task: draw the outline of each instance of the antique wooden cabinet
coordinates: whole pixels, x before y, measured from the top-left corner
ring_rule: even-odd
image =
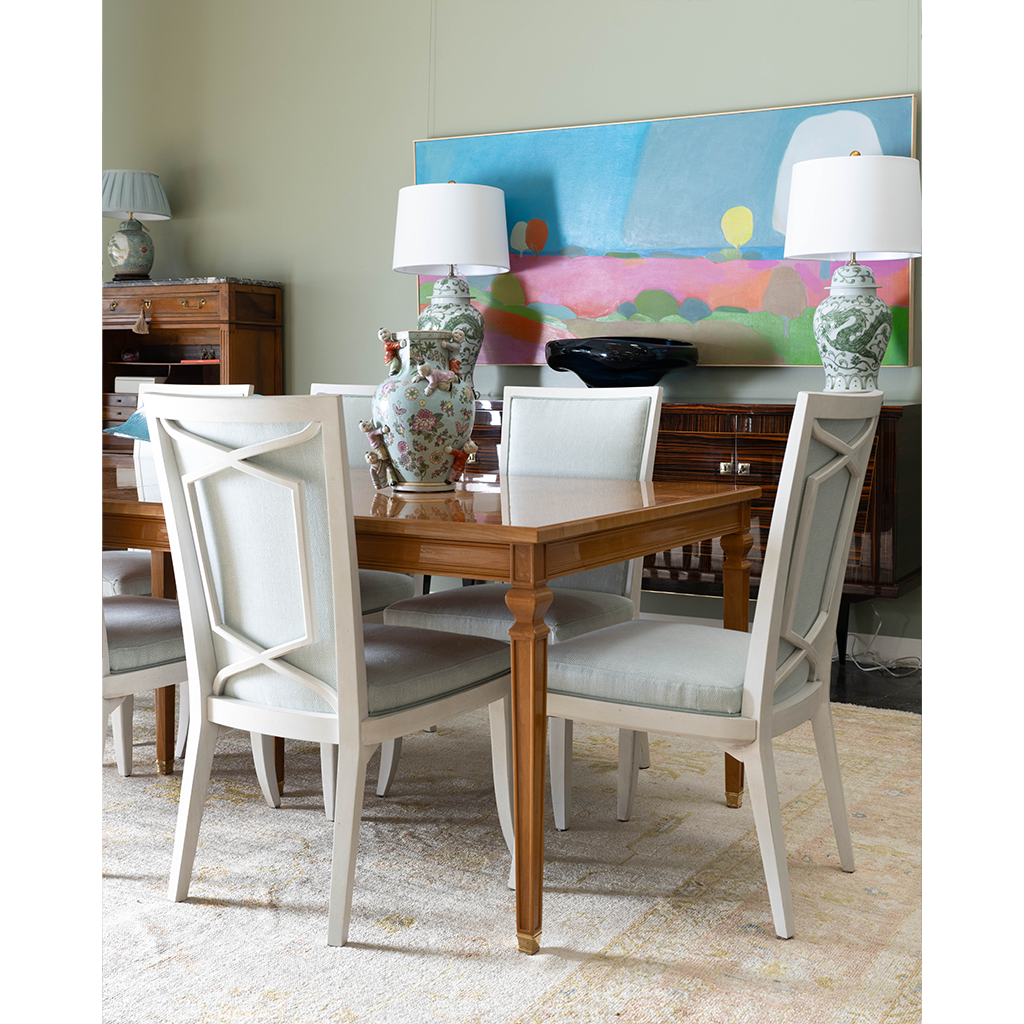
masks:
[[[282,287],[279,283],[228,278],[206,278],[181,280],[106,282],[103,287],[102,353],[103,428],[127,419],[136,408],[137,395],[115,385],[119,377],[154,377],[170,383],[252,383],[256,394],[283,394]],[[132,442],[102,434],[104,451],[130,451]]]
[[[665,403],[662,410],[654,473],[655,480],[669,480],[682,475],[697,479],[751,483],[762,488],[762,496],[751,509],[753,545],[750,553],[752,593],[757,591],[776,490],[793,411],[793,403]],[[921,412],[919,404],[884,405],[880,418],[855,527],[844,590],[845,602],[874,597],[894,597],[919,582],[921,570]],[[717,541],[651,554],[645,560],[643,586],[645,590],[719,596],[722,592],[722,553]],[[478,403],[473,438],[480,447],[473,472],[486,472],[498,469],[494,446],[500,438],[501,401],[482,401]]]

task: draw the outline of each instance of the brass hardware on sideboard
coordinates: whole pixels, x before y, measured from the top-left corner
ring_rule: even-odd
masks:
[[[206,298],[199,298],[197,304],[197,308],[202,308],[206,302]],[[188,299],[182,299],[180,301],[182,306],[189,309],[189,304]]]

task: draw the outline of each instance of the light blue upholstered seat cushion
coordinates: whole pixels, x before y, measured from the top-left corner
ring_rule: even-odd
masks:
[[[125,594],[145,596],[151,595],[151,557],[148,551],[127,550],[123,551],[104,551],[102,555],[102,593],[104,597]]]
[[[165,664],[184,659],[185,654],[178,603],[174,600],[133,595],[116,595],[103,598],[103,612],[107,635],[110,671],[114,674]]]
[[[411,576],[396,572],[359,569],[359,583],[362,615],[377,612],[396,602],[413,597],[415,593],[415,584]]]
[[[749,642],[749,633],[696,625],[644,620],[634,620],[551,647],[548,656],[548,691],[625,704],[726,715],[740,714]]]
[[[437,631],[363,623],[367,689],[367,708],[370,716],[386,714],[425,703],[446,695],[460,692],[510,672],[510,649],[507,644],[481,637],[465,637]],[[224,695],[271,706],[330,713],[331,708],[320,696],[268,668],[259,666],[232,676],[224,685]],[[295,655],[287,655],[281,660],[295,662]],[[324,679],[330,673],[324,672],[318,677]]]
[[[510,672],[510,649],[508,645],[488,638],[458,636],[438,631],[373,624],[363,626],[369,713],[371,717],[408,708],[479,685]]]
[[[504,601],[509,585],[500,583],[489,583],[437,592],[394,604],[385,610],[384,618],[387,625],[414,626],[487,637],[509,643],[508,631],[513,622],[513,617]],[[617,594],[552,586],[553,601],[544,618],[550,630],[549,642],[558,643],[597,629],[632,620],[635,606],[630,598]]]

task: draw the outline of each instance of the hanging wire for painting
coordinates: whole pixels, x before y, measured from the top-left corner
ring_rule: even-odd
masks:
[[[922,667],[922,659],[912,656],[886,660],[881,660],[873,653],[872,648],[879,634],[882,623],[881,618],[876,611],[872,609],[876,624],[874,633],[862,652],[858,655],[854,649],[857,639],[856,634],[853,638],[854,642],[847,654],[847,658],[860,670],[864,672],[883,672],[896,678],[910,675],[920,671]]]

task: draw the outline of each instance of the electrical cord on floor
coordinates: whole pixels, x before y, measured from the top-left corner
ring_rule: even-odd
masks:
[[[882,622],[877,612],[873,610],[876,623],[875,630],[870,640],[865,646],[865,650],[857,654],[853,648],[858,640],[855,634],[853,638],[854,643],[847,653],[847,657],[861,672],[882,672],[896,678],[910,675],[922,670],[922,659],[913,656],[886,660],[880,659],[871,649],[879,634]],[[838,652],[833,659],[838,661]]]

